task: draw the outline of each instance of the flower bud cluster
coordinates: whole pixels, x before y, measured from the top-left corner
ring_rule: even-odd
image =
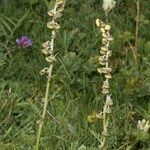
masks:
[[[56,57],[56,55],[54,55],[54,42],[56,35],[56,31],[57,31],[61,28],[60,24],[56,22],[57,19],[61,17],[62,17],[63,14],[62,14],[64,10],[65,2],[67,1],[63,0],[56,0],[55,4],[54,9],[51,10],[46,13],[53,19],[47,23],[47,27],[52,30],[51,41],[46,41],[46,42],[42,44],[43,50],[42,48],[42,52],[45,56],[45,60],[51,65],[57,60]],[[44,75],[51,76],[49,75],[51,71],[50,68],[45,68],[40,71],[41,76],[42,75]]]
[[[108,66],[109,57],[110,57],[112,53],[110,49],[109,48],[110,41],[114,40],[113,39],[110,34],[109,31],[111,27],[100,20],[98,19],[97,18],[96,23],[97,27],[101,29],[100,30],[102,33],[102,45],[100,49],[100,55],[98,59],[99,63],[102,67],[98,68],[97,70],[99,73],[104,75],[105,79],[104,83],[103,81],[102,89],[102,93],[106,95],[109,94],[109,90],[110,88],[109,83],[109,79],[113,78],[112,77],[111,72],[112,72],[112,68]]]
[[[51,29],[57,30],[61,28],[61,26],[55,21],[59,18],[62,17],[63,14],[62,14],[64,10],[65,2],[65,0],[56,0],[56,3],[54,9],[47,12],[47,13],[51,18],[52,16],[52,21],[48,22],[47,25],[48,28]]]

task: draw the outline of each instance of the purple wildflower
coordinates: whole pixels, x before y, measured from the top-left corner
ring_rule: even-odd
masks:
[[[31,47],[32,45],[32,40],[30,39],[26,36],[24,36],[20,37],[20,38],[16,40],[16,44],[19,46],[23,47],[24,48]]]

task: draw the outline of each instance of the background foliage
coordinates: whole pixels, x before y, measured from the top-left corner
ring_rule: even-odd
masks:
[[[41,149],[48,150],[97,150],[97,141],[93,135],[95,133],[100,134],[101,126],[101,121],[89,123],[86,116],[96,112],[100,112],[103,106],[103,98],[100,92],[103,78],[96,72],[97,64],[97,57],[101,43],[100,40],[100,35],[95,25],[95,19],[98,18],[105,20],[105,16],[101,7],[103,2],[100,0],[90,0],[92,1],[82,0],[78,1],[72,0],[68,0],[66,7],[65,14],[60,21],[62,27],[57,36],[55,51],[58,55],[58,61],[54,64],[53,78],[50,91],[50,100],[41,140]],[[47,10],[53,7],[53,1],[43,0],[0,0],[0,44],[0,108],[0,149],[5,150],[28,150],[33,149],[36,137],[36,131],[43,104],[42,100],[45,90],[46,78],[39,75],[39,71],[47,65],[41,52],[41,44],[50,38],[51,32],[46,27],[46,22],[48,21]],[[111,118],[110,131],[110,135],[107,148],[111,150],[131,148],[137,150],[146,150],[150,149],[149,134],[144,135],[137,132],[136,128],[138,119],[150,120],[150,105],[149,101],[150,91],[150,55],[149,51],[150,47],[150,6],[148,0],[142,0],[140,3],[140,20],[141,26],[139,31],[138,48],[138,53],[139,65],[135,65],[132,49],[134,45],[136,6],[134,1],[126,0],[118,0],[116,8],[109,14],[109,21],[112,27],[112,34],[114,38],[112,45],[113,54],[111,62],[113,69],[113,79],[111,80],[112,94],[114,102],[113,111]],[[18,37],[25,35],[30,37],[33,42],[33,46],[28,49],[22,49],[17,47],[15,42]]]

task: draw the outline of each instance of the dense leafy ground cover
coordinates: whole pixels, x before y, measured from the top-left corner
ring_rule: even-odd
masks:
[[[97,57],[99,53],[99,48],[101,44],[101,37],[95,24],[95,19],[100,18],[105,21],[105,15],[102,9],[102,0],[68,0],[65,9],[64,15],[59,21],[62,27],[57,34],[55,46],[55,52],[58,53],[58,61],[54,64],[53,75],[50,91],[50,100],[42,132],[41,145],[42,150],[79,150],[83,149],[92,150],[98,150],[98,141],[95,137],[95,133],[101,135],[102,120],[94,120],[90,123],[86,116],[101,111],[104,103],[104,99],[101,93],[101,88],[103,77],[98,74],[97,69],[98,68]],[[50,30],[45,27],[48,20],[47,11],[53,6],[53,2],[34,0],[1,0],[0,3],[0,95],[0,150],[29,150],[34,148],[39,121],[43,106],[43,97],[45,93],[46,77],[40,76],[39,71],[47,65],[41,52],[41,44],[50,38],[51,34]],[[150,64],[150,5],[148,0],[140,0],[140,25],[138,41],[138,65],[134,58],[134,52],[136,17],[136,5],[135,1],[127,0],[117,0],[117,4],[115,8],[109,15],[109,22],[112,27],[111,33],[114,38],[111,48],[113,52],[111,59],[111,65],[113,69],[111,84],[111,91],[113,99],[113,110],[110,116],[109,136],[107,145],[107,149],[112,150],[126,150],[124,149],[146,150],[150,150],[150,136],[148,132],[145,133],[137,131],[137,124],[138,120],[146,119],[150,121]],[[16,44],[16,39],[25,34],[32,39],[33,45],[29,48],[19,48]]]

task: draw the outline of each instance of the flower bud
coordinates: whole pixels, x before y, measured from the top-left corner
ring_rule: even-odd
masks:
[[[108,68],[102,67],[104,68],[99,68],[96,70],[100,73],[109,74],[112,70],[112,68]]]
[[[104,94],[108,94],[109,92],[109,90],[107,89],[102,89],[102,93]]]
[[[102,26],[101,28],[101,32],[104,33],[106,32],[104,28]]]
[[[96,26],[99,27],[100,27],[101,24],[99,19],[96,19]]]
[[[109,73],[103,76],[107,79],[111,79],[112,77],[113,76]]]
[[[56,1],[57,5],[60,5],[64,3],[64,0],[58,0]]]
[[[47,48],[51,46],[51,42],[50,41],[46,41],[46,42],[42,44],[43,48]]]
[[[49,49],[45,49],[47,48],[43,49],[42,48],[42,53],[46,55],[49,55],[50,54]]]
[[[102,37],[104,38],[108,38],[108,35],[106,33],[102,33]]]
[[[105,25],[105,30],[108,30],[106,31],[110,30],[111,26],[109,25]]]
[[[50,63],[52,63],[57,60],[54,55],[51,55],[47,57],[46,56],[45,60]]]
[[[41,74],[39,75],[44,75],[49,73],[49,68],[46,68],[42,69],[39,73]]]
[[[106,105],[110,106],[113,105],[113,102],[111,98],[111,95],[108,95],[106,98]]]
[[[107,106],[105,112],[106,110],[106,113],[110,114],[112,111],[110,107],[111,106]]]
[[[46,13],[51,17],[55,16],[54,15],[54,10],[51,10]]]
[[[102,89],[109,89],[109,84],[108,80],[104,80],[106,81],[103,81]]]
[[[57,30],[61,28],[61,26],[56,22],[52,21],[47,23],[47,27],[51,29],[56,29]]]
[[[102,50],[106,52],[108,49],[105,47],[101,47],[101,51]]]

